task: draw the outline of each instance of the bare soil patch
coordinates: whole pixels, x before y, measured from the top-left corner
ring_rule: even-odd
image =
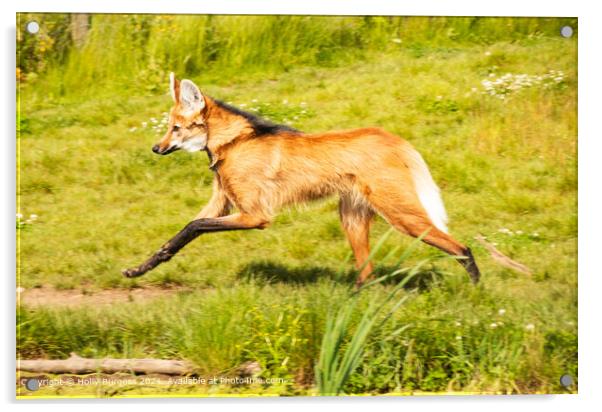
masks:
[[[40,287],[42,288],[22,289],[17,289],[17,301],[22,305],[36,307],[71,307],[88,306],[109,305],[117,303],[130,302],[137,302],[175,295],[179,293],[191,291],[187,288],[179,287],[165,288],[149,287],[126,289],[83,290],[71,289],[69,290],[57,289],[50,287]]]

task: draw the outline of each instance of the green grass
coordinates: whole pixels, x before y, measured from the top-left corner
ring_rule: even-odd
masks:
[[[522,40],[477,41],[432,39],[362,52],[356,59],[335,58],[328,64],[310,59],[286,68],[254,69],[228,78],[194,67],[187,71],[205,93],[283,121],[309,132],[377,125],[406,138],[421,151],[442,191],[450,219],[450,232],[458,239],[470,245],[483,272],[482,283],[474,288],[458,263],[445,259],[432,262],[418,274],[417,289],[384,326],[366,340],[362,360],[343,388],[345,393],[374,393],[422,391],[546,393],[562,391],[558,379],[564,372],[577,376],[577,266],[576,40],[526,35]],[[229,374],[244,361],[260,361],[264,375],[289,378],[278,394],[315,393],[314,373],[329,307],[346,297],[353,278],[347,243],[339,227],[336,199],[283,211],[268,230],[201,236],[168,263],[139,279],[124,279],[119,270],[139,263],[189,221],[209,198],[211,177],[204,154],[178,153],[161,158],[149,150],[158,138],[149,121],[170,108],[166,77],[160,93],[147,91],[134,77],[126,89],[111,81],[97,94],[68,93],[59,98],[47,84],[49,78],[23,85],[21,92],[20,135],[20,285],[27,289],[46,285],[58,288],[92,289],[184,285],[196,291],[150,302],[81,309],[23,307],[19,311],[18,357],[64,358],[73,350],[82,356],[150,357],[155,356],[190,359],[202,374]],[[565,78],[550,88],[535,86],[511,93],[505,100],[482,94],[481,80],[506,73],[540,75],[562,69]],[[381,275],[396,270],[395,260],[413,240],[394,232],[374,257]],[[531,278],[497,265],[473,238],[480,232],[500,250],[533,270]],[[362,296],[349,322],[353,331],[370,302],[385,298],[394,285],[375,285]],[[406,262],[409,266],[442,254],[421,244]],[[372,228],[373,243],[389,229],[380,217]],[[223,388],[227,391],[264,392],[270,388]],[[408,323],[412,326],[399,335],[390,334]],[[25,223],[31,213],[39,215],[36,221]]]
[[[370,281],[363,285],[352,293],[348,300],[343,300],[337,310],[328,314],[321,344],[319,357],[315,369],[316,385],[320,394],[325,396],[338,395],[344,391],[345,386],[362,361],[367,342],[371,333],[379,333],[388,319],[405,303],[409,296],[408,294],[400,298],[396,295],[405,287],[409,285],[426,261],[411,268],[399,269]],[[360,297],[368,288],[392,280],[397,280],[396,284],[384,299],[373,299],[368,307],[362,310],[362,316],[352,334],[350,326],[352,317]],[[400,327],[388,335],[381,334],[380,338],[385,341],[397,336],[407,329],[409,324]],[[402,256],[399,260],[399,266],[410,255],[409,251],[413,250],[416,244],[422,240],[421,236]],[[396,302],[382,320],[378,319],[381,312],[391,302]],[[372,257],[376,254],[386,238],[388,232],[371,252]]]
[[[171,70],[189,76],[202,75],[204,80],[225,85],[251,78],[260,79],[295,70],[301,65],[311,65],[335,67],[365,58],[375,51],[396,53],[400,48],[409,51],[413,57],[422,57],[435,48],[441,51],[453,52],[468,44],[489,44],[502,41],[529,44],[548,36],[557,37],[561,27],[568,24],[577,29],[577,19],[571,18],[418,17],[351,16],[220,16],[95,14],[90,17],[90,31],[82,47],[75,47],[71,39],[69,15],[22,13],[18,15],[18,69],[25,80],[33,79],[45,89],[44,100],[64,99],[74,95],[91,98],[99,94],[112,94],[112,88],[131,89],[153,94],[164,90],[164,79]],[[26,32],[25,25],[30,19],[40,22],[40,31],[35,37]],[[503,62],[505,57],[494,55],[492,59]]]

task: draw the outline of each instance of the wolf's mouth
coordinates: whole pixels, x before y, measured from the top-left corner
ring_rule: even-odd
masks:
[[[160,145],[155,145],[154,147],[153,145],[152,151],[157,154],[164,155],[166,155],[178,150],[179,150],[179,147],[175,146],[172,146],[165,150],[160,150],[162,149],[158,146]]]

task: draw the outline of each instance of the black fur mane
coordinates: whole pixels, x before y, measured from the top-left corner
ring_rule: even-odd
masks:
[[[256,137],[279,134],[281,132],[285,132],[300,133],[300,131],[287,125],[277,124],[245,111],[216,99],[213,99],[216,104],[221,108],[239,116],[243,117],[249,122],[253,129]]]

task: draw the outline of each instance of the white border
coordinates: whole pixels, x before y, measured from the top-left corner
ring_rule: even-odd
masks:
[[[600,349],[602,341],[600,318],[602,313],[601,272],[597,257],[600,253],[597,234],[602,232],[600,191],[602,133],[598,120],[602,113],[600,99],[602,95],[601,81],[600,44],[602,39],[600,14],[596,12],[596,1],[578,0],[530,2],[523,0],[507,0],[496,2],[464,0],[416,0],[403,2],[390,0],[182,0],[127,0],[83,1],[55,0],[50,2],[27,0],[20,0],[18,4],[7,1],[1,2],[2,42],[3,48],[1,113],[5,140],[2,184],[2,217],[0,226],[4,284],[3,325],[6,338],[0,339],[3,359],[8,359],[2,372],[4,394],[2,398],[10,409],[14,406],[14,374],[11,361],[14,357],[14,263],[14,219],[15,213],[14,144],[6,144],[14,139],[15,114],[14,47],[15,11],[62,12],[161,13],[271,14],[432,15],[467,16],[479,15],[498,16],[579,16],[579,306],[580,392],[578,396],[446,397],[390,399],[270,399],[206,400],[194,402],[196,407],[228,407],[258,410],[275,409],[306,410],[310,408],[344,408],[349,411],[379,408],[398,410],[404,408],[426,410],[498,411],[536,409],[566,410],[571,407],[586,410],[602,403],[602,392],[597,386],[601,379]],[[49,410],[69,408],[106,409],[105,402],[70,401],[66,402],[19,402],[19,408]],[[167,400],[145,400],[143,408],[164,409],[169,403],[180,409],[192,401]],[[130,408],[133,401],[111,401],[111,407]]]
[[[493,3],[485,1],[443,0],[397,1],[387,0],[304,0],[300,1],[266,0],[182,0],[124,1],[114,0],[98,2],[83,1],[73,2],[64,0],[47,2],[31,0],[21,0],[18,7],[19,11],[32,11],[59,12],[68,10],[74,12],[145,13],[183,13],[242,14],[329,14],[370,15],[438,15],[461,16],[487,15],[494,16],[504,15],[513,16],[558,16],[575,17],[584,7],[582,1],[547,1],[543,3],[529,2],[522,0],[506,0]]]

